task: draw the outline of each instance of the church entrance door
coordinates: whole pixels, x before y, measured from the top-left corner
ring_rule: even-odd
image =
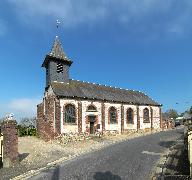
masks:
[[[93,116],[89,116],[90,126],[90,134],[94,134],[94,128],[95,118],[97,117]]]
[[[94,122],[90,122],[90,134],[94,134]]]

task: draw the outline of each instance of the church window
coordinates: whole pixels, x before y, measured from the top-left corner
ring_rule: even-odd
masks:
[[[112,106],[109,110],[109,121],[112,125],[113,124],[117,123],[117,112],[115,108],[113,107]]]
[[[127,111],[127,123],[129,124],[133,124],[134,122],[134,113],[132,108],[129,108]]]
[[[87,111],[92,111],[90,112],[97,111],[96,107],[93,105],[89,105],[87,109]]]
[[[57,63],[57,73],[63,73],[63,64],[61,63]]]
[[[146,123],[150,121],[149,118],[149,109],[147,108],[146,107],[143,111],[143,122],[147,122]]]
[[[66,123],[76,123],[76,113],[75,106],[71,104],[69,104],[65,106],[65,110],[64,117],[65,118],[64,121]]]

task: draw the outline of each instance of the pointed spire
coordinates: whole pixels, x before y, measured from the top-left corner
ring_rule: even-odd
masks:
[[[61,43],[58,37],[59,36],[56,36],[54,41],[53,46],[50,53],[47,55],[42,65],[42,67],[46,67],[46,66],[48,62],[49,61],[54,59],[55,60],[64,62],[70,66],[73,62],[67,57],[64,51]]]
[[[58,36],[56,36],[52,49],[49,55],[53,57],[65,60],[69,60],[68,59],[63,49],[62,45],[59,40]]]

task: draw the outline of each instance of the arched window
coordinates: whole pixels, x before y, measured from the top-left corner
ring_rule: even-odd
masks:
[[[76,113],[75,106],[71,104],[69,104],[65,106],[64,118],[65,116],[64,121],[66,123],[76,123]]]
[[[149,109],[147,108],[146,107],[143,111],[143,122],[149,122],[150,121],[149,118]]]
[[[127,111],[127,123],[129,124],[133,124],[134,122],[134,113],[132,108],[129,108]]]
[[[90,112],[97,111],[96,107],[93,105],[89,105],[87,109],[87,111],[92,111]]]
[[[117,112],[115,108],[113,107],[112,106],[109,110],[109,123],[113,124],[117,123]]]

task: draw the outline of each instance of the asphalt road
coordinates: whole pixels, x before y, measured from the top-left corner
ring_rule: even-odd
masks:
[[[151,170],[159,159],[161,153],[173,144],[175,140],[179,139],[183,134],[183,129],[180,128],[175,130],[157,133],[152,135],[141,137],[111,145],[101,150],[91,153],[86,154],[52,168],[48,170],[44,171],[37,175],[32,178],[33,180],[38,179],[42,179],[51,180],[55,179],[76,180],[149,180],[149,175]]]

